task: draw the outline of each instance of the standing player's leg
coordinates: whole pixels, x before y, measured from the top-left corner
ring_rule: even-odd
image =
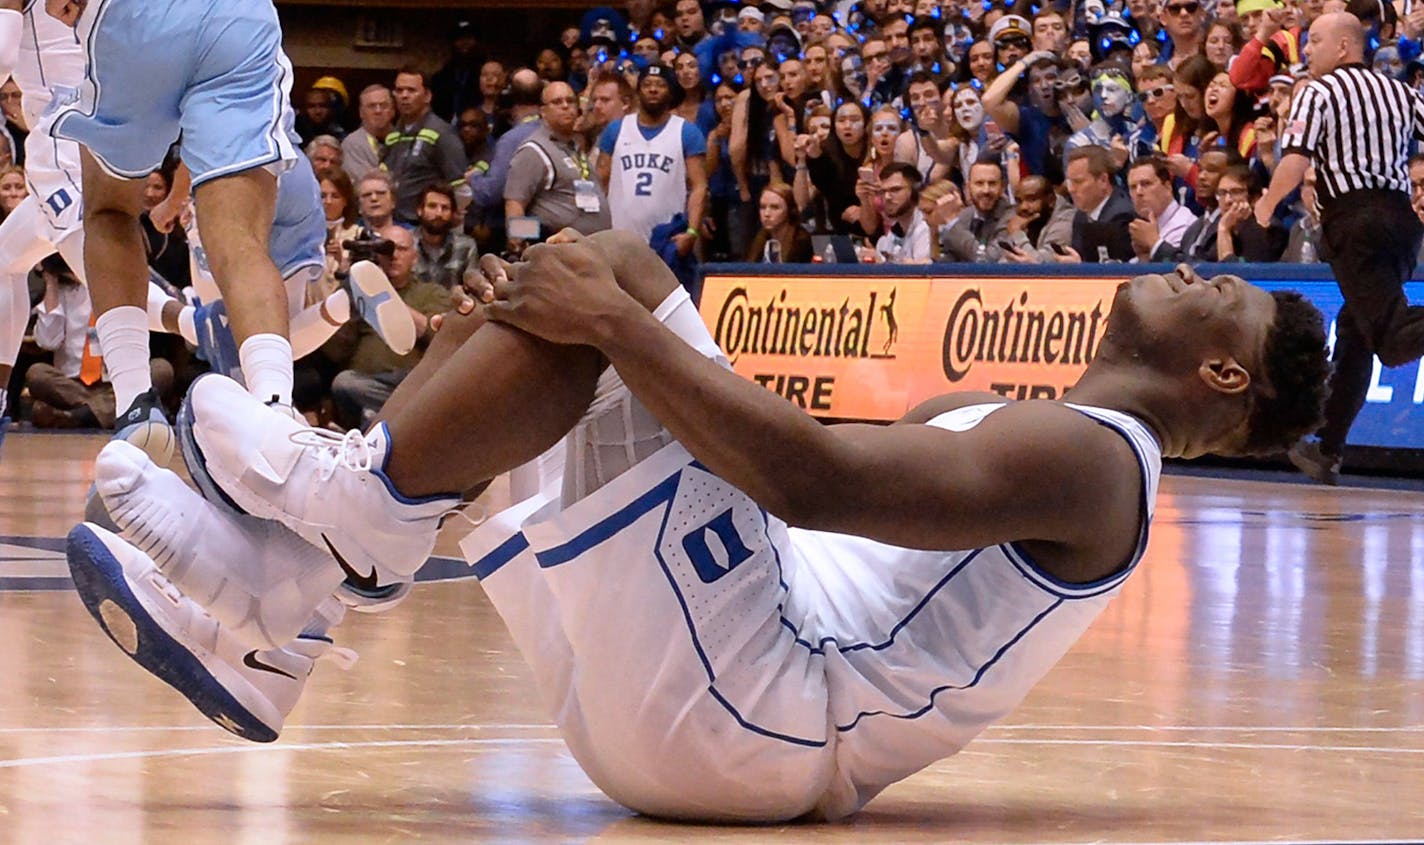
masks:
[[[163,414],[150,377],[147,302],[149,280],[144,238],[138,219],[142,210],[143,182],[113,175],[87,149],[81,153],[85,202],[84,221],[86,233],[83,264],[89,277],[104,282],[89,288],[96,318],[95,329],[115,394],[116,408],[124,409],[116,421],[116,437],[135,443],[164,464],[172,454],[173,434]]]
[[[269,253],[269,239],[277,196],[277,177],[260,167],[198,183],[195,192],[199,225],[208,260],[227,306],[229,319],[238,347],[244,375],[253,394],[283,404],[291,403],[292,375],[292,350],[288,340],[289,320],[286,286]]]

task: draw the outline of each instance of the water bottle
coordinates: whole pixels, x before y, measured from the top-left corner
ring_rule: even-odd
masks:
[[[782,263],[782,258],[781,245],[778,239],[774,237],[768,239],[764,253],[767,263],[772,263],[777,264]]]
[[[1316,263],[1318,259],[1316,250],[1313,243],[1313,239],[1307,231],[1303,240],[1301,248],[1300,263]]]
[[[837,258],[834,246],[828,243],[823,253],[823,263],[832,263],[832,264],[837,262]]]

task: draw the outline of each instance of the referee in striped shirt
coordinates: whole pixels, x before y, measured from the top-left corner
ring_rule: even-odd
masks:
[[[1402,287],[1413,272],[1424,229],[1411,207],[1407,163],[1412,139],[1424,140],[1424,99],[1403,83],[1374,72],[1364,64],[1365,32],[1358,18],[1346,12],[1321,15],[1311,24],[1306,50],[1311,82],[1297,95],[1281,137],[1282,155],[1267,192],[1254,208],[1257,222],[1267,227],[1279,203],[1298,186],[1312,162],[1317,171],[1316,190],[1321,213],[1323,256],[1330,264],[1345,302],[1338,315],[1330,390],[1318,439],[1299,442],[1290,452],[1292,462],[1318,482],[1338,484],[1341,457],[1349,430],[1364,404],[1375,354],[1386,366],[1399,366],[1424,356],[1424,306],[1409,306]]]

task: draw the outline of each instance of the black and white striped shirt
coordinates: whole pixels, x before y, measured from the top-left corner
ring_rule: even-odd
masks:
[[[1374,188],[1410,192],[1407,167],[1411,139],[1424,140],[1424,98],[1403,83],[1375,72],[1361,64],[1347,64],[1308,84],[1294,100],[1281,141],[1283,154],[1297,153],[1309,157],[1316,167],[1318,202],[1322,206],[1351,191]]]

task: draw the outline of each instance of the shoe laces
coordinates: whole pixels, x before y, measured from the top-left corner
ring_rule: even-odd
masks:
[[[320,480],[327,482],[340,467],[355,472],[369,472],[373,465],[373,450],[365,435],[360,430],[354,429],[343,434],[322,429],[308,428],[291,433],[288,438],[296,445],[314,449],[316,453]]]

